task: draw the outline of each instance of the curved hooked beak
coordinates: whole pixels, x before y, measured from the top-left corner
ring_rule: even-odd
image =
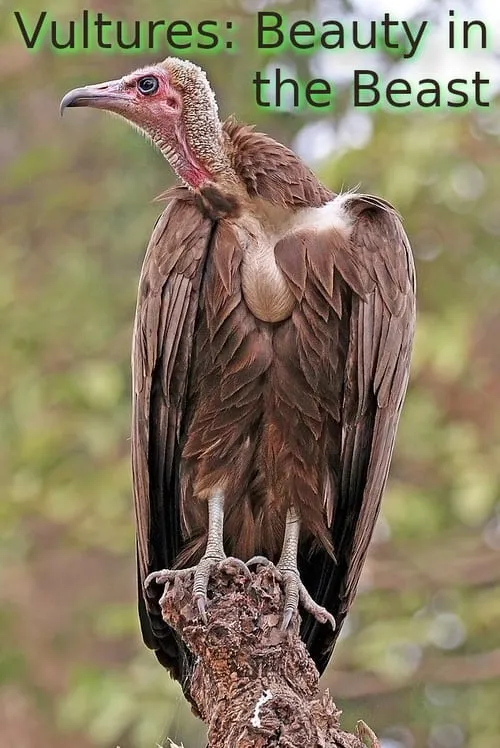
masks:
[[[89,107],[109,110],[112,111],[124,103],[129,101],[129,97],[123,91],[120,80],[115,80],[107,82],[76,88],[65,94],[60,104],[60,114],[63,115],[64,111],[67,107]]]

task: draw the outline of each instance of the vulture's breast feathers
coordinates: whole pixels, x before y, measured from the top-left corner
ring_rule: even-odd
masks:
[[[231,223],[242,252],[241,265],[241,282],[244,299],[251,313],[261,321],[273,323],[280,322],[288,318],[303,294],[308,267],[318,252],[326,253],[325,261],[333,264],[335,250],[348,243],[352,223],[346,208],[346,196],[338,196],[320,207],[302,208],[294,211],[259,199],[253,200]]]

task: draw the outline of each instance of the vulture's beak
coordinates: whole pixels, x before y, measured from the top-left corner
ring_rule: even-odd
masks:
[[[121,80],[114,80],[108,82],[76,88],[65,94],[60,104],[60,111],[61,117],[66,107],[88,107],[104,109],[113,111],[125,103],[129,101],[129,96],[127,96],[123,89]]]

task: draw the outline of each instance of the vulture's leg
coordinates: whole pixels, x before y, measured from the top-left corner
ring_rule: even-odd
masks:
[[[207,591],[210,575],[214,568],[219,568],[223,566],[236,566],[250,576],[248,569],[242,560],[231,557],[227,557],[224,551],[223,540],[224,510],[224,496],[221,491],[208,499],[208,533],[206,550],[195,570],[193,586],[193,596],[197,603],[202,618],[206,622],[206,613]]]
[[[153,580],[158,584],[165,584],[165,590],[159,601],[161,607],[171,583],[175,578],[186,578],[194,572],[193,589],[193,597],[197,603],[199,611],[205,623],[207,622],[206,610],[207,596],[207,591],[210,575],[214,569],[223,566],[235,566],[250,577],[250,573],[246,565],[242,560],[226,556],[223,545],[224,505],[224,496],[222,492],[217,492],[208,499],[208,534],[205,552],[197,566],[184,569],[156,571],[151,574],[145,580],[146,589]]]
[[[316,604],[300,579],[297,563],[298,547],[300,532],[300,518],[293,506],[287,511],[284,539],[281,554],[277,567],[283,579],[285,587],[285,602],[282,625],[284,630],[288,627],[294,612],[298,609],[299,601],[304,609],[306,610],[322,623],[330,622],[335,630],[335,619],[325,608]]]
[[[285,630],[289,625],[294,612],[298,609],[299,603],[321,623],[330,623],[334,630],[336,626],[334,617],[323,607],[315,603],[300,578],[297,563],[298,547],[300,532],[300,518],[293,506],[287,512],[284,539],[280,558],[276,566],[277,576],[283,582],[285,590],[285,602],[281,629]],[[270,566],[275,566],[265,557],[257,556],[249,560],[246,565],[259,564]]]

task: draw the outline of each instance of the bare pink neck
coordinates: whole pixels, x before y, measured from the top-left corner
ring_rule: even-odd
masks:
[[[188,186],[193,190],[197,190],[207,182],[212,181],[213,177],[208,168],[201,161],[189,146],[183,134],[178,132],[176,134],[170,133],[166,134],[161,140],[160,149],[174,171],[183,181]]]
[[[194,190],[198,189],[208,182],[212,180],[210,173],[203,166],[188,162],[181,168],[174,169],[177,174],[188,186]]]

